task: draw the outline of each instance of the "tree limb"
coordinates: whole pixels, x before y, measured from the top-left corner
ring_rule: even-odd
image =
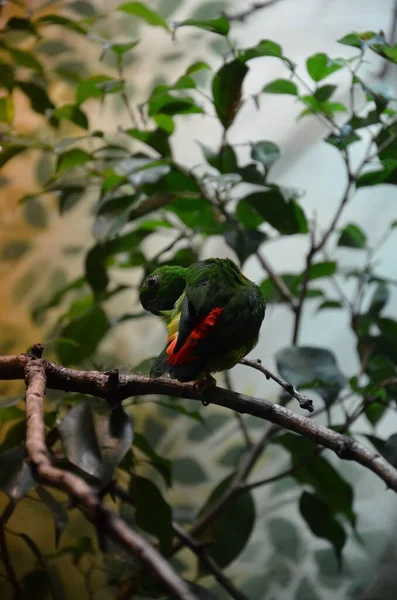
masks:
[[[46,386],[46,374],[49,363],[32,355],[24,355],[23,359],[18,362],[24,371],[26,384],[26,448],[27,456],[38,478],[44,482],[62,489],[68,493],[87,510],[89,516],[106,535],[113,538],[131,554],[146,564],[155,575],[178,600],[197,600],[196,596],[190,592],[186,584],[163,557],[144,538],[128,527],[124,521],[115,513],[106,508],[102,503],[96,490],[79,477],[69,472],[60,470],[52,465],[51,458],[45,443],[45,431],[43,405]],[[12,359],[10,369],[16,369],[17,365]]]

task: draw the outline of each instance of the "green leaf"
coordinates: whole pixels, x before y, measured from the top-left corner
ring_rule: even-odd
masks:
[[[367,419],[372,426],[375,427],[385,414],[388,410],[388,406],[378,402],[374,402],[370,404],[365,408],[365,415]]]
[[[295,525],[290,521],[283,518],[277,517],[270,520],[267,526],[270,538],[275,552],[279,555],[285,556],[296,562],[299,561],[301,550],[301,543],[299,533]]]
[[[36,228],[43,228],[47,227],[48,223],[48,219],[47,212],[45,208],[38,198],[32,198],[25,202],[23,209],[25,220],[32,226]]]
[[[395,121],[386,128],[381,130],[377,136],[375,141],[378,147],[379,157],[384,164],[385,168],[389,167],[388,163],[384,163],[388,159],[391,159],[390,166],[396,167],[397,155],[397,122]]]
[[[285,94],[298,96],[298,90],[296,84],[290,80],[282,79],[277,79],[265,85],[262,91],[263,93],[276,94]]]
[[[365,234],[357,225],[353,224],[348,224],[342,231],[338,241],[338,246],[341,246],[353,248],[365,248],[367,239]]]
[[[325,139],[326,142],[334,146],[340,150],[344,150],[353,143],[361,140],[361,137],[354,132],[352,125],[346,123],[340,130],[340,134],[336,134],[330,133]]]
[[[343,308],[343,304],[339,301],[333,300],[327,300],[320,304],[317,310],[331,309],[335,309]]]
[[[173,460],[172,466],[173,480],[185,485],[197,485],[207,481],[208,477],[199,463],[195,460],[191,458],[185,458],[181,457]]]
[[[8,51],[18,66],[24,67],[35,71],[42,75],[43,69],[42,65],[32,52],[25,50],[14,48],[8,48]]]
[[[227,144],[222,146],[218,154],[210,148],[200,143],[200,146],[203,152],[205,158],[208,163],[209,164],[223,174],[232,173],[236,173],[238,170],[237,158],[233,147]]]
[[[169,133],[162,128],[158,128],[154,130],[149,130],[143,131],[133,128],[128,129],[124,132],[131,137],[140,141],[146,144],[158,152],[162,156],[166,157],[171,156],[171,149],[169,141]]]
[[[22,256],[31,248],[31,244],[25,240],[12,239],[5,243],[4,244],[1,251],[1,260],[17,260]]]
[[[383,169],[374,171],[370,171],[365,173],[359,177],[356,182],[356,187],[359,188],[369,186],[384,184],[388,184],[397,185],[397,166],[392,164],[386,165]]]
[[[286,188],[281,188],[273,187],[273,188],[259,192],[254,193],[248,196],[241,201],[249,204],[258,212],[260,216],[274,228],[284,235],[291,235],[299,233],[308,233],[308,228],[307,221],[302,209],[295,200],[296,195],[292,193]]]
[[[55,528],[55,547],[57,548],[59,545],[60,538],[63,531],[69,522],[68,513],[65,507],[59,502],[55,499],[53,495],[48,492],[44,487],[38,486],[36,490],[38,495],[42,501],[47,507],[51,513],[54,522]]]
[[[66,17],[54,14],[48,14],[38,18],[33,22],[37,25],[58,25],[75,32],[85,35],[87,34],[87,30],[79,23],[73,20]]]
[[[114,80],[108,75],[94,75],[86,79],[81,80],[77,86],[76,99],[77,104],[80,105],[90,98],[102,98],[104,95],[104,88],[99,85],[108,82],[113,82]]]
[[[370,45],[380,43],[378,42],[384,43],[384,34],[377,34],[371,31],[367,31],[362,33],[355,32],[348,34],[342,38],[338,40],[339,43],[360,49],[364,49]]]
[[[29,81],[18,81],[17,84],[20,89],[26,95],[30,102],[32,109],[37,113],[45,115],[48,109],[53,109],[54,105],[48,95],[46,90],[41,86],[33,82]]]
[[[284,59],[282,54],[282,50],[280,45],[270,40],[264,39],[259,42],[256,46],[244,49],[239,51],[238,55],[240,61],[244,63],[252,59],[260,57],[267,56],[276,57]]]
[[[123,43],[112,43],[110,50],[113,52],[118,56],[121,56],[138,45],[140,40],[134,40],[134,41]]]
[[[327,405],[331,405],[337,397],[340,391],[346,384],[346,378],[339,370],[334,354],[326,349],[318,347],[286,347],[277,352],[276,357],[277,367],[279,372],[283,378],[296,387],[312,386],[309,383],[319,381],[318,386],[315,387],[316,391],[321,395]]]
[[[95,421],[97,436],[102,462],[102,472],[101,479],[103,484],[110,482],[114,475],[116,469],[126,455],[132,444],[134,435],[132,422],[128,414],[120,407],[106,412],[101,415],[95,415]]]
[[[305,520],[313,534],[318,537],[326,539],[333,545],[338,561],[341,566],[342,556],[342,552],[346,539],[346,535],[344,530],[340,524],[335,518],[326,503],[316,496],[305,491],[301,496],[299,506],[301,514]]]
[[[139,2],[128,2],[117,7],[119,8],[117,9],[126,13],[131,14],[143,20],[149,24],[153,26],[159,26],[163,28],[167,31],[170,31],[167,22],[157,13],[153,11],[149,8],[143,4]]]
[[[325,53],[317,53],[308,58],[306,64],[307,70],[311,78],[316,82],[320,81],[343,67],[344,63],[343,59],[332,59],[328,57]]]
[[[0,98],[0,123],[2,122],[11,125],[13,120],[14,114],[14,105],[12,96],[7,96],[9,97],[4,97]]]
[[[163,457],[158,455],[152,448],[145,437],[141,434],[136,432],[134,436],[133,446],[137,448],[149,458],[151,462],[152,466],[154,466],[162,476],[167,486],[170,487],[172,484],[172,465],[171,461]]]
[[[377,285],[377,286],[371,299],[368,314],[374,317],[378,316],[387,304],[390,298],[390,291],[389,286],[382,282]]]
[[[57,343],[56,350],[59,359],[63,365],[67,366],[73,364],[77,364],[89,357],[94,353],[98,345],[107,332],[110,325],[107,317],[103,309],[98,306],[95,306],[90,309],[82,316],[70,321],[60,332],[61,338],[71,340],[78,345],[67,343],[62,340]]]
[[[26,31],[31,33],[37,35],[36,29],[31,21],[27,18],[13,16],[7,21],[6,28],[8,30],[15,30]]]
[[[233,229],[225,232],[224,237],[228,245],[235,251],[242,266],[251,255],[255,253],[263,242],[267,240],[267,235],[261,231],[253,229]]]
[[[84,0],[76,0],[71,3],[71,4],[67,6],[74,11],[87,17],[92,17],[96,16],[97,13],[95,8],[92,3]]]
[[[6,451],[1,453],[0,470],[0,490],[6,494],[12,501],[17,502],[29,493],[32,489],[36,487],[36,482],[30,467],[25,461],[25,454],[23,446],[11,447]]]
[[[69,461],[91,476],[101,479],[103,472],[103,468],[99,445],[95,431],[94,422],[89,400],[84,400],[72,408],[63,419],[58,427],[64,451]]]
[[[176,23],[176,28],[187,26],[192,26],[224,36],[227,36],[229,32],[230,26],[228,19],[223,15],[217,18],[202,20],[188,19],[184,21]]]
[[[57,171],[58,175],[64,173],[64,172],[82,165],[92,160],[93,160],[90,154],[84,150],[79,148],[75,148],[61,154],[58,158],[57,165]]]
[[[2,88],[8,91],[8,92],[12,92],[14,85],[15,77],[14,70],[11,65],[4,63],[0,63],[0,89]]]
[[[236,207],[235,216],[242,225],[247,229],[256,229],[263,223],[263,219],[255,210],[251,205],[242,200],[242,201],[238,203]]]
[[[325,261],[320,263],[314,264],[311,265],[309,271],[309,280],[312,280],[325,277],[328,277],[335,274],[337,266],[336,262]]]
[[[52,116],[58,117],[59,119],[63,119],[67,120],[84,129],[88,129],[88,120],[85,114],[77,105],[73,104],[65,105],[52,111]]]
[[[251,143],[251,158],[259,162],[267,169],[275,163],[280,157],[280,150],[278,146],[274,143],[269,141],[259,141],[257,142]]]
[[[6,147],[0,147],[0,168],[4,166],[11,159],[24,151],[28,150],[28,147],[23,145],[13,145]]]
[[[162,553],[166,554],[170,551],[173,537],[172,518],[172,512],[170,506],[164,499],[157,487],[149,480],[134,474],[131,480],[129,489],[136,511],[135,517],[137,526],[147,532],[157,537],[160,543],[160,549]]]
[[[204,70],[211,70],[211,67],[207,63],[200,61],[198,61],[189,66],[186,71],[186,75],[191,75],[197,72]]]
[[[265,299],[269,303],[285,302],[285,300],[280,294],[278,290],[274,285],[272,279],[268,278],[261,283],[260,288]],[[301,276],[294,274],[281,274],[280,276],[284,283],[294,296],[298,296],[298,284]]]
[[[211,534],[213,541],[208,547],[208,553],[222,569],[226,567],[234,560],[238,557],[247,544],[255,525],[255,505],[251,492],[244,492],[236,497],[234,501],[227,506],[214,524]],[[233,475],[223,480],[213,491],[198,516],[203,516],[213,505],[217,503],[230,486],[232,481]],[[231,523],[238,523],[238,528],[230,527]]]
[[[195,102],[193,98],[188,96],[180,97],[169,93],[169,88],[164,85],[155,87],[148,101],[148,112],[149,116],[153,117],[158,114],[172,115],[185,114],[203,114],[203,109]]]
[[[296,591],[295,596],[295,600],[321,600],[320,596],[317,593],[315,588],[308,578],[304,576],[301,581]]]
[[[397,468],[397,434],[392,434],[387,440],[383,440],[377,437],[372,435],[366,434],[367,439],[368,439],[379,453],[395,468]]]
[[[212,82],[212,93],[215,108],[218,118],[226,131],[232,124],[240,107],[242,89],[242,85],[245,77],[248,72],[248,67],[237,59],[222,66],[220,70],[214,75]]]

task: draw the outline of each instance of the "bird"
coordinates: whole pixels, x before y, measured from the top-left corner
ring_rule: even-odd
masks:
[[[166,345],[152,366],[150,376],[156,378],[167,375],[182,382],[205,380],[212,386],[216,380],[210,374],[230,369],[252,350],[257,344],[259,333],[265,314],[266,304],[260,288],[243,274],[237,264],[230,259],[211,258],[195,262],[186,268],[166,265],[159,267],[144,280],[140,289],[140,300],[143,308],[164,319],[169,333]]]

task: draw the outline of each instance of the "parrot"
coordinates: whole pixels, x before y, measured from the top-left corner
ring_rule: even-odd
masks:
[[[203,379],[215,382],[211,374],[230,369],[252,350],[257,343],[260,329],[265,315],[266,303],[259,287],[242,273],[236,263],[229,259],[210,258],[193,263],[187,268],[164,265],[158,268],[145,279],[140,290],[140,300],[144,309],[163,318],[167,324],[169,336],[165,347],[156,360],[150,372],[150,377],[157,378],[167,374],[171,377],[183,382]]]

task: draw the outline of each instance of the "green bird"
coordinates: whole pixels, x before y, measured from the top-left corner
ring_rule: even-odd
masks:
[[[145,309],[164,318],[168,326],[169,334],[166,346],[155,362],[150,373],[151,377],[159,377],[166,374],[181,381],[192,381],[203,377],[211,379],[211,373],[230,369],[255,347],[258,340],[259,332],[265,313],[265,301],[259,287],[243,275],[237,265],[229,259],[210,259],[196,262],[187,268],[168,266],[160,267],[145,279],[140,290],[140,300]]]

